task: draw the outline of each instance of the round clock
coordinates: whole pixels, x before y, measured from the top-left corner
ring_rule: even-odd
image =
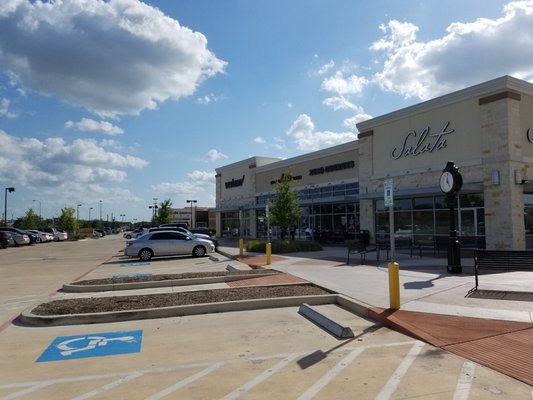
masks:
[[[455,177],[450,171],[444,171],[441,176],[440,179],[440,187],[442,191],[443,192],[447,194],[452,192],[456,186]]]

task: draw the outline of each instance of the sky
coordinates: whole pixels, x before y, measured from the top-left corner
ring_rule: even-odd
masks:
[[[199,207],[215,207],[215,169],[254,156],[289,158],[357,139],[356,123],[507,74],[533,83],[533,1],[466,0],[372,0],[158,0],[142,2],[137,0],[1,0],[0,7],[0,186],[7,195],[7,219],[23,217],[30,208],[47,218],[59,216],[62,208],[75,207],[80,219],[97,218],[122,221],[149,220],[153,212],[148,206],[170,199],[174,208],[188,207],[187,200],[196,200]],[[4,191],[13,186],[16,192]]]

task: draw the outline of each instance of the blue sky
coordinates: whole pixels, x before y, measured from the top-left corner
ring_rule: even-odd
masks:
[[[80,218],[98,217],[101,199],[103,219],[149,220],[154,199],[171,199],[175,208],[187,206],[186,199],[198,200],[198,206],[215,206],[215,168],[256,155],[287,158],[357,139],[355,123],[506,74],[533,82],[533,1],[463,0],[432,1],[280,0],[193,0],[140,2],[136,0],[75,0],[51,1],[1,0],[0,11],[0,187],[15,187],[17,191],[8,194],[8,219],[22,217],[31,206],[44,217],[59,216],[61,208],[79,206]]]

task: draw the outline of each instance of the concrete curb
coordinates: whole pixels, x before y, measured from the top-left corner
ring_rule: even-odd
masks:
[[[197,285],[217,283],[221,283],[267,276],[280,274],[279,270],[272,272],[266,272],[262,274],[225,275],[227,276],[199,278],[179,279],[159,281],[131,282],[132,283],[116,283],[97,285],[77,285],[74,283],[64,284],[62,290],[65,292],[79,293],[88,292],[115,291],[165,287],[171,287]]]
[[[39,327],[117,322],[147,319],[164,318],[224,312],[257,310],[262,309],[288,307],[297,307],[304,303],[312,305],[336,304],[360,316],[368,318],[369,305],[359,303],[352,299],[338,294],[329,295],[285,297],[264,299],[244,300],[216,303],[207,303],[203,304],[135,310],[85,314],[77,314],[45,316],[33,314],[31,310],[22,312],[17,321],[27,326]]]

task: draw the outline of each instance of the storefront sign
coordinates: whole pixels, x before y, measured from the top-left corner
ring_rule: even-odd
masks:
[[[527,138],[527,140],[531,143],[533,143],[533,132],[531,128],[528,128],[526,132]]]
[[[445,136],[454,132],[454,129],[447,130],[450,121],[447,121],[439,132],[434,133],[430,133],[430,127],[428,126],[419,134],[414,130],[409,131],[405,137],[400,148],[396,147],[391,153],[392,159],[400,159],[401,157],[416,156],[426,153],[432,153],[447,147],[447,142]]]
[[[355,166],[355,162],[353,161],[346,161],[348,162],[344,162],[330,165],[324,167],[314,168],[309,171],[309,175],[314,176],[312,175],[317,175],[347,169],[356,167]]]
[[[241,179],[232,179],[231,181],[227,182],[225,182],[225,185],[226,189],[242,186],[243,186],[243,184],[245,176],[243,175]]]
[[[274,184],[286,181],[292,181],[301,180],[303,176],[299,175],[295,176],[296,175],[287,174],[283,173],[280,178],[280,179],[271,181],[270,184]]]

